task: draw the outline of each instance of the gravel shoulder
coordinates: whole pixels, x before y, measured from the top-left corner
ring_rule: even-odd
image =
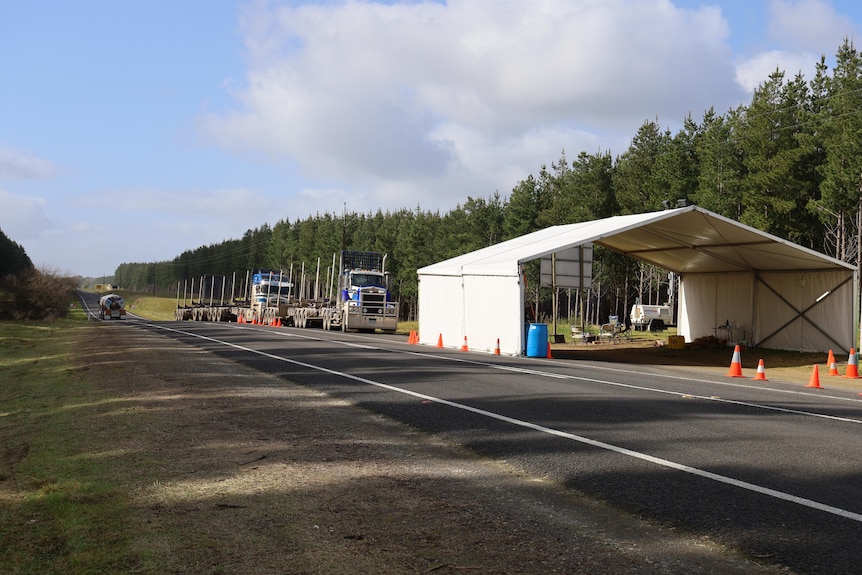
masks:
[[[99,432],[116,436],[115,456],[118,464],[137,471],[129,486],[135,505],[127,518],[138,534],[134,543],[146,560],[139,572],[178,573],[381,574],[414,573],[723,574],[788,573],[782,569],[762,565],[709,541],[634,517],[527,474],[505,462],[484,460],[447,442],[278,377],[259,372],[144,331],[111,324],[97,324],[78,348],[76,360],[82,383],[96,387],[113,399],[96,408],[104,423]]]

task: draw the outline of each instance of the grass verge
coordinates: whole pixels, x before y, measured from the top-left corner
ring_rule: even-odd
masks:
[[[7,573],[83,573],[127,570],[138,562],[128,554],[128,537],[123,518],[128,505],[122,475],[126,472],[113,468],[111,459],[99,455],[111,451],[112,433],[93,420],[90,407],[105,399],[98,391],[87,386],[73,366],[72,355],[88,327],[75,312],[71,319],[47,324],[24,322],[0,322],[0,455],[0,564]]]

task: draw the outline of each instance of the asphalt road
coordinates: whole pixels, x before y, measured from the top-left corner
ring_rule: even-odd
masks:
[[[862,401],[855,391],[810,391],[776,385],[767,388],[731,378],[630,365],[505,357],[407,344],[404,337],[216,323],[149,322],[132,319],[127,326],[147,329],[350,401],[423,430],[443,436],[489,458],[503,460],[634,513],[694,533],[703,534],[755,557],[784,564],[799,573],[836,574],[862,573],[862,453]]]

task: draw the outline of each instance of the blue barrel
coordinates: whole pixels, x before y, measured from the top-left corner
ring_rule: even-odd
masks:
[[[548,324],[530,323],[527,336],[527,344],[526,353],[528,357],[546,357],[548,345]]]

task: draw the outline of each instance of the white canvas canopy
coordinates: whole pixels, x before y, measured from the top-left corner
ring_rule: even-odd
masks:
[[[745,225],[696,206],[679,208],[551,227],[419,269],[419,299],[420,343],[436,345],[441,339],[445,347],[461,347],[466,337],[470,350],[494,351],[498,338],[501,354],[519,355],[525,352],[526,336],[523,263],[581,246],[600,245],[679,274],[680,278],[678,333],[688,341],[718,333],[718,329],[731,327],[734,337],[752,345],[791,350],[848,352],[855,345],[853,336],[857,288],[856,267]]]

